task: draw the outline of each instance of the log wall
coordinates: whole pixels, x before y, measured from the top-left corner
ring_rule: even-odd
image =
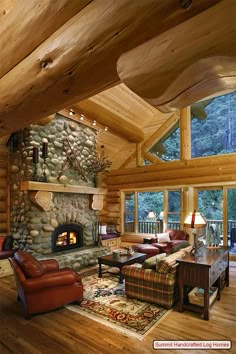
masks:
[[[8,151],[7,147],[0,145],[0,237],[4,236],[8,233],[9,229],[9,214],[8,210],[9,210],[8,206],[9,202],[8,193]]]

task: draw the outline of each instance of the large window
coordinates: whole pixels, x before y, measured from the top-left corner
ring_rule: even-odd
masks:
[[[125,233],[133,232],[136,233],[152,234],[156,232],[163,232],[163,228],[179,229],[181,221],[181,190],[172,190],[162,190],[164,191],[128,192],[124,192],[124,226],[123,228]]]
[[[191,130],[191,138],[192,142],[191,147],[191,154],[193,158],[198,157],[223,154],[232,153],[236,152],[236,92],[217,97],[213,99],[203,101],[194,104],[191,108],[192,117]]]

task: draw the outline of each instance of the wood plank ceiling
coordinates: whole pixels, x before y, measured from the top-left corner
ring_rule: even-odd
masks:
[[[69,108],[75,112],[73,119],[77,119],[84,124],[90,125],[96,119],[98,134],[98,143],[105,146],[107,155],[113,160],[113,169],[126,166],[130,167],[134,166],[136,146],[139,146],[145,158],[153,160],[146,151],[177,121],[179,114],[178,109],[218,91],[235,88],[235,65],[236,47],[235,32],[236,4],[235,0],[200,0],[196,1],[172,0],[159,1],[153,0],[121,0],[117,1],[103,0],[39,0],[2,0],[0,6],[0,63],[0,137],[4,144],[9,134],[43,118],[58,112],[69,116]],[[85,115],[85,121],[80,121],[80,113]],[[158,163],[158,158],[151,162]]]

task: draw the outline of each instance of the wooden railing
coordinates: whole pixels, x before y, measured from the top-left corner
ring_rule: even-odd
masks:
[[[148,221],[138,221],[138,233],[142,233],[153,234],[163,232],[162,228],[162,224],[160,220],[156,221],[158,222]],[[215,220],[211,219],[213,220],[206,220],[207,224],[207,227],[213,224],[218,226],[218,229],[221,236],[222,241],[223,239],[223,221],[221,220]],[[230,232],[232,228],[236,228],[236,220],[228,220],[227,224],[227,228],[228,240],[230,239]],[[174,222],[168,222],[167,227],[169,229],[180,229],[180,222],[176,221],[172,221]],[[129,222],[125,224],[125,232],[134,232],[134,222]]]

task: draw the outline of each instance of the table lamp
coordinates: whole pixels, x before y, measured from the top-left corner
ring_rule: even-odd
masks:
[[[197,248],[197,229],[202,228],[206,226],[206,223],[200,212],[196,212],[196,210],[194,210],[194,211],[188,214],[184,222],[184,226],[192,229],[192,234],[194,239],[193,243],[193,247],[190,253],[194,256],[196,254]]]

